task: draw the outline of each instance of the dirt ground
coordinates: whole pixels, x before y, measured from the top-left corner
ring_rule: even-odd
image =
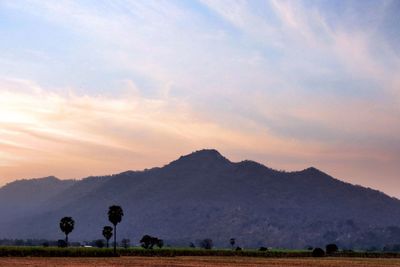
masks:
[[[103,266],[129,266],[140,267],[144,266],[159,267],[180,267],[184,266],[195,267],[199,267],[216,266],[220,267],[237,266],[249,267],[262,266],[266,267],[270,266],[277,267],[356,267],[389,267],[400,266],[400,259],[372,259],[350,258],[325,258],[321,259],[307,258],[284,259],[270,258],[223,257],[173,257],[169,258],[165,257],[131,257],[109,258],[48,258],[32,257],[20,258],[6,257],[0,259],[0,266],[8,267],[25,266],[92,266],[100,267]]]

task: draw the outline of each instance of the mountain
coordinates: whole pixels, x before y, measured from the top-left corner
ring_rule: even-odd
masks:
[[[229,246],[229,239],[235,237],[238,245],[245,247],[271,246],[275,247],[302,248],[309,246],[320,246],[333,242],[342,247],[357,248],[381,247],[387,244],[400,243],[400,201],[375,190],[349,184],[338,180],[313,167],[301,171],[285,172],[275,170],[253,161],[232,162],[215,150],[202,150],[182,157],[163,167],[139,171],[129,171],[109,176],[91,177],[77,181],[62,181],[53,177],[40,179],[18,181],[7,185],[0,189],[0,210],[5,220],[0,221],[0,238],[39,238],[58,239],[63,237],[57,225],[62,216],[72,216],[76,222],[75,230],[70,234],[70,239],[80,241],[101,238],[102,227],[110,224],[107,219],[108,206],[115,204],[121,205],[125,214],[118,230],[119,238],[128,238],[135,244],[145,233],[165,239],[167,244],[184,245],[206,238],[211,238],[217,246]]]
[[[22,218],[36,213],[49,199],[62,192],[75,183],[75,180],[60,180],[53,176],[27,180],[18,180],[10,183],[1,188],[0,189],[0,222],[15,221],[16,218]]]

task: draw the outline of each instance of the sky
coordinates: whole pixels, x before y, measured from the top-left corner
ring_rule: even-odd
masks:
[[[327,1],[233,1],[229,0],[157,1],[85,1],[28,1],[0,0],[0,185],[18,179],[54,175],[60,178],[81,178],[92,175],[103,175],[164,165],[182,155],[204,148],[214,148],[233,161],[254,160],[274,169],[292,171],[313,166],[341,180],[377,189],[400,199],[400,9],[400,1]]]

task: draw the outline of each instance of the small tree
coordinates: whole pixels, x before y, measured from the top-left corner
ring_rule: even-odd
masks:
[[[64,248],[67,247],[67,244],[65,240],[61,239],[60,238],[57,242],[57,246],[60,248]]]
[[[152,237],[149,235],[144,235],[139,242],[140,242],[142,247],[146,249],[149,249],[153,247],[151,245],[152,241]]]
[[[236,239],[235,238],[231,238],[230,240],[230,244],[232,248],[233,250],[234,248],[234,246],[236,242]]]
[[[121,222],[122,218],[124,215],[123,211],[121,207],[116,205],[114,205],[109,207],[108,215],[109,221],[113,224],[114,228],[114,254],[116,254],[116,249],[117,241],[116,243],[117,231],[117,227],[116,229],[117,224]]]
[[[146,249],[153,249],[154,246],[161,248],[164,246],[164,242],[163,240],[156,237],[155,237],[148,235],[144,235],[140,241],[142,247]]]
[[[322,249],[318,247],[316,248],[312,251],[312,256],[315,257],[324,257],[325,255],[325,251]]]
[[[74,219],[73,221],[72,217],[63,217],[60,221],[59,225],[62,232],[64,232],[65,236],[66,236],[65,239],[66,246],[68,246],[68,235],[73,231],[74,227]]]
[[[105,244],[104,245],[104,240],[100,239],[94,241],[94,245],[99,248],[103,248]]]
[[[202,239],[204,240],[200,241],[200,247],[204,248],[205,249],[212,249],[213,245],[213,243],[212,239],[206,238],[208,239]]]
[[[326,245],[326,254],[333,254],[337,252],[338,252],[338,246],[335,244],[330,244]]]
[[[113,235],[113,230],[111,226],[104,226],[103,229],[102,233],[104,237],[106,240],[106,246],[108,249],[109,245],[109,241]]]

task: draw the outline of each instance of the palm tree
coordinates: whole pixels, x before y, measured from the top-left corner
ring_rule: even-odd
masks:
[[[230,241],[230,243],[233,250],[233,248],[236,242],[236,239],[235,238],[231,238]]]
[[[116,235],[117,237],[116,225],[121,222],[123,215],[124,217],[123,211],[121,207],[116,205],[114,205],[109,207],[108,215],[109,221],[113,224],[114,228],[114,254],[116,254]]]
[[[103,229],[102,233],[105,238],[107,242],[106,245],[108,249],[109,246],[109,239],[113,236],[113,232],[112,232],[113,230],[111,226],[104,226]]]
[[[59,224],[61,231],[65,233],[66,237],[65,239],[66,245],[67,247],[68,245],[68,234],[72,232],[74,228],[74,219],[73,221],[72,217],[64,217],[60,220],[60,224]]]

